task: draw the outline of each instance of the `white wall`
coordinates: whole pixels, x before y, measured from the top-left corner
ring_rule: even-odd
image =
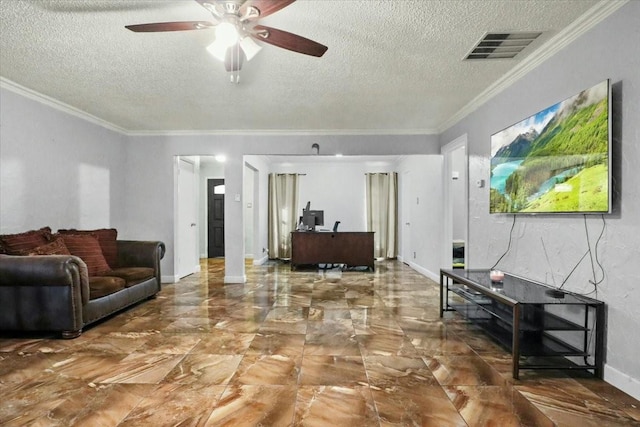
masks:
[[[244,155],[245,165],[248,165],[253,171],[253,177],[254,181],[252,198],[253,208],[253,228],[254,232],[253,241],[253,261],[254,265],[258,265],[262,264],[268,260],[268,234],[267,230],[268,226],[268,180],[269,168],[268,163],[264,156]]]
[[[439,270],[442,266],[443,224],[443,157],[439,155],[416,155],[406,157],[398,163],[399,185],[400,189],[399,194],[403,194],[402,187],[408,184],[403,181],[408,177],[412,181],[409,185],[410,191],[408,204],[410,211],[409,213],[400,208],[399,233],[403,233],[403,224],[410,222],[410,254],[402,254],[402,261],[434,280],[439,280]],[[399,206],[403,206],[402,199],[399,199]],[[402,239],[399,239],[400,248],[402,248]]]
[[[311,210],[324,210],[324,226],[318,228],[332,230],[335,221],[340,221],[339,231],[366,231],[365,174],[377,172],[394,172],[394,166],[392,161],[362,161],[348,157],[333,158],[319,161],[307,160],[300,162],[288,157],[273,162],[270,167],[270,171],[276,173],[298,173],[303,175],[299,177],[299,204],[296,210],[300,216],[307,202],[311,201]]]
[[[54,231],[60,228],[87,228],[118,227],[121,236],[130,237],[119,228],[125,223],[124,194],[126,167],[123,154],[125,136],[54,109],[3,88],[0,92],[0,233],[16,233],[49,225]]]
[[[640,253],[640,134],[640,3],[633,0],[568,46],[441,135],[442,144],[468,133],[469,181],[489,180],[490,135],[550,105],[608,78],[613,82],[614,174],[619,202],[615,214],[605,215],[606,226],[597,254],[605,273],[604,281],[598,286],[597,298],[605,302],[607,307],[607,326],[605,379],[636,397],[640,397],[640,347],[638,336],[640,329],[640,289],[637,265]],[[502,269],[541,281],[560,283],[567,277],[588,247],[585,230],[585,219],[581,216],[540,216],[517,216],[512,249],[500,265]],[[469,206],[470,232],[467,249],[471,254],[472,268],[492,266],[507,247],[512,216],[489,215],[489,185],[482,189],[470,184]],[[583,293],[594,291],[591,265],[588,259],[581,263],[565,285],[567,289]],[[586,220],[593,249],[603,222],[599,216],[591,216]],[[548,252],[548,262],[542,243]]]

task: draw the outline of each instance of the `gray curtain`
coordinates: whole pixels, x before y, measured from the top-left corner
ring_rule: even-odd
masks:
[[[290,233],[296,229],[298,214],[297,210],[298,202],[298,174],[277,174],[271,173],[269,177],[268,208],[268,236],[269,258],[289,259],[291,256],[291,238]]]
[[[367,231],[374,231],[374,256],[377,258],[397,258],[397,238],[398,182],[397,173],[393,172],[391,173],[366,173],[366,182],[367,220]]]

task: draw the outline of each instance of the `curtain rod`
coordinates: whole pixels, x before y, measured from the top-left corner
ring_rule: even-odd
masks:
[[[292,175],[305,176],[308,174],[303,174],[297,173],[299,174],[291,173],[292,174],[284,173],[277,173],[275,174],[279,176],[288,175]]]

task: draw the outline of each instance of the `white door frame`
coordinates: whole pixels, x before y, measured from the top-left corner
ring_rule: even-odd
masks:
[[[263,252],[260,237],[261,224],[260,223],[260,208],[261,210],[260,201],[260,173],[258,169],[248,162],[245,161],[245,165],[252,171],[250,178],[253,179],[253,193],[250,195],[253,208],[253,218],[252,216],[254,234],[253,245],[253,252],[254,256],[253,261],[253,265],[262,265],[267,261],[268,257]]]
[[[411,227],[412,217],[411,213],[412,209],[412,205],[411,200],[413,196],[412,193],[411,171],[408,170],[403,172],[402,177],[402,188],[401,192],[402,202],[402,217],[401,222],[402,244],[401,250],[402,256],[401,261],[408,265],[412,265],[413,261],[411,242]]]
[[[451,188],[452,172],[453,172],[451,163],[452,159],[452,153],[458,149],[464,148],[464,168],[466,181],[464,187],[464,207],[466,214],[465,228],[464,232],[465,248],[465,268],[468,268],[469,262],[469,243],[468,239],[469,233],[469,174],[467,134],[464,134],[441,147],[441,153],[444,157],[443,172],[444,199],[443,208],[443,225],[444,230],[443,237],[442,268],[452,269],[452,248],[453,234],[452,230],[453,226],[453,200]]]

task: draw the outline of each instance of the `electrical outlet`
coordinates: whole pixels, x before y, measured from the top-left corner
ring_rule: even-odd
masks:
[[[413,258],[416,259],[416,252],[413,252]]]

